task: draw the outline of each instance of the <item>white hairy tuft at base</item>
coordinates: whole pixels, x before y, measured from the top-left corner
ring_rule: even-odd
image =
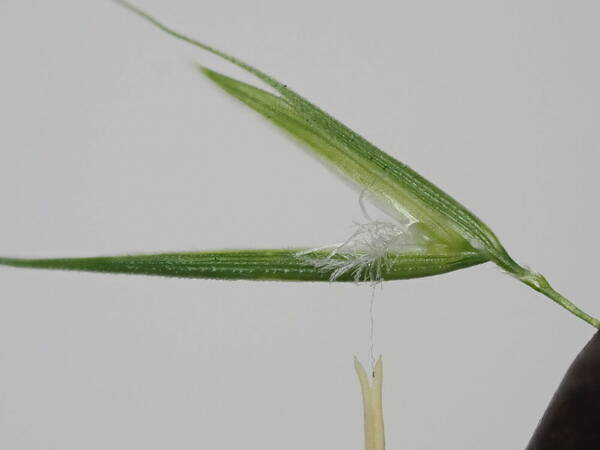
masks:
[[[350,273],[356,282],[370,282],[375,285],[384,281],[383,274],[386,269],[390,269],[402,253],[426,252],[430,239],[412,224],[408,225],[398,224],[377,220],[372,220],[366,223],[355,223],[356,231],[344,242],[323,247],[310,249],[297,253],[298,257],[311,264],[324,272],[331,272],[330,281],[334,281],[343,275]],[[331,250],[326,256],[316,254],[325,250]]]

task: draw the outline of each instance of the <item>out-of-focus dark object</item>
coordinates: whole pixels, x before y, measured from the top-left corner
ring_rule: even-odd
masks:
[[[528,445],[526,450],[600,450],[600,332],[597,332],[579,354],[571,365],[538,425]]]

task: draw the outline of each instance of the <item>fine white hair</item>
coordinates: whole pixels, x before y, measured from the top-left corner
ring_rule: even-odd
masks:
[[[331,272],[330,280],[334,281],[343,275],[350,273],[356,282],[367,281],[376,284],[382,281],[385,270],[389,270],[401,254],[409,252],[413,253],[425,251],[428,238],[412,224],[407,226],[379,220],[372,220],[365,223],[355,223],[356,229],[352,235],[342,243],[302,251],[296,255],[302,259],[325,272]],[[321,253],[325,250],[331,250],[325,255],[318,255],[317,252]]]

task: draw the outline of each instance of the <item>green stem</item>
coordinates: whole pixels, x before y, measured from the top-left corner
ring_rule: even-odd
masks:
[[[543,294],[573,314],[596,328],[600,330],[600,321],[586,313],[554,289],[542,275],[528,270],[525,275],[517,276],[521,281],[531,287],[535,290]]]

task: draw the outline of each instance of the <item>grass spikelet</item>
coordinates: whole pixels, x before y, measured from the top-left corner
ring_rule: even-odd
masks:
[[[409,167],[383,151],[287,86],[264,72],[224,52],[172,29],[138,8],[123,0],[115,1],[170,36],[216,55],[246,71],[274,90],[275,94],[200,66],[201,72],[220,87],[302,143],[324,162],[357,186],[368,192],[376,206],[397,220],[397,224],[373,221],[359,225],[355,234],[345,243],[319,251],[312,250],[302,255],[303,250],[242,250],[87,258],[42,259],[0,258],[0,264],[22,267],[76,270],[205,278],[304,281],[378,281],[435,275],[490,261],[528,286],[541,293],[596,328],[600,328],[600,321],[583,311],[555,290],[541,274],[520,265],[511,257],[493,231],[462,204]]]

